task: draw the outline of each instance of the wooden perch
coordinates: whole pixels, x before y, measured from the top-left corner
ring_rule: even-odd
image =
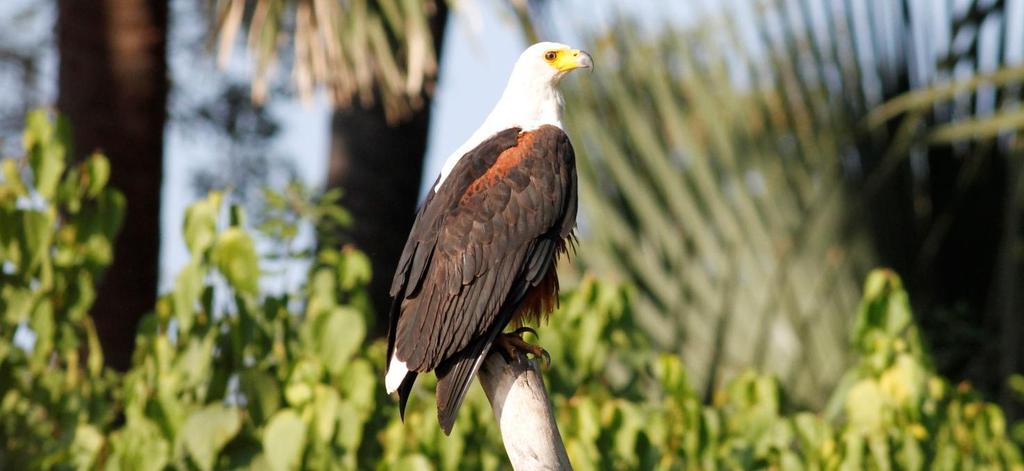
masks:
[[[492,352],[478,371],[479,380],[491,405],[500,428],[504,445],[510,461],[515,470],[568,470],[572,469],[553,414],[552,406],[536,363],[528,359],[524,353],[518,351],[514,360],[508,363],[500,353]]]

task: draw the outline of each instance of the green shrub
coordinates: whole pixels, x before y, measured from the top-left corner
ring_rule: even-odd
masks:
[[[103,368],[102,354],[88,311],[95,297],[95,281],[112,260],[112,239],[120,227],[125,202],[120,193],[106,187],[111,167],[103,155],[93,155],[78,165],[69,166],[69,128],[63,120],[52,121],[40,110],[29,115],[24,136],[24,157],[0,160],[0,314],[0,432],[3,436],[0,458],[4,468],[47,467],[57,462],[71,462],[83,456],[82,450],[96,449],[102,442],[102,431],[112,426],[120,399],[116,389],[118,377]]]
[[[646,424],[640,433],[653,444],[650,462],[658,468],[729,469],[771,468],[776,469],[926,469],[949,470],[972,469],[1023,469],[1019,449],[1007,436],[1005,418],[998,407],[982,400],[965,383],[954,387],[935,373],[922,349],[906,295],[896,274],[878,269],[868,276],[864,296],[857,314],[852,346],[860,358],[845,374],[825,413],[783,413],[787,408],[776,379],[751,372],[744,373],[716,393],[713,406],[704,406],[686,383],[686,375],[678,357],[663,356],[655,370],[665,397],[654,413],[636,421]]]
[[[295,257],[294,240],[302,221],[343,223],[349,217],[333,204],[337,194],[313,202],[297,187],[267,196],[268,217],[256,232],[248,228],[242,210],[225,207],[223,194],[212,194],[188,208],[183,229],[191,258],[139,327],[132,370],[120,375],[105,368],[89,315],[95,280],[110,263],[111,243],[125,205],[118,193],[104,186],[110,167],[100,155],[66,169],[67,126],[36,112],[28,121],[25,158],[3,160],[0,201],[0,467],[7,469],[69,468],[136,469],[504,469],[508,466],[490,408],[478,387],[471,392],[451,437],[444,437],[436,422],[431,374],[415,389],[404,425],[383,387],[384,342],[366,338],[371,317],[364,288],[371,274],[367,257],[351,247],[318,252],[304,284],[296,290],[268,290],[269,258]],[[579,469],[1022,469],[1018,448],[1009,438],[1003,413],[962,385],[952,386],[936,375],[921,345],[902,286],[893,273],[879,270],[869,276],[850,345],[858,355],[823,413],[795,412],[774,377],[747,371],[729,380],[707,405],[689,384],[681,357],[656,354],[632,318],[633,290],[586,277],[562,297],[562,305],[540,332],[553,360],[546,379],[570,457]],[[263,254],[256,248],[270,245],[280,253]]]

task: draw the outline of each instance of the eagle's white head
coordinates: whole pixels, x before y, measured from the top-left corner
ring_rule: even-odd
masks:
[[[519,127],[525,130],[533,129],[546,124],[561,126],[560,118],[562,105],[562,98],[557,86],[560,81],[568,72],[580,68],[591,68],[593,64],[591,56],[587,53],[560,43],[542,42],[530,46],[521,54],[514,67],[501,98],[481,128],[488,135],[479,137],[483,140],[497,132],[510,127]]]
[[[503,130],[515,127],[528,131],[544,125],[553,125],[562,129],[561,119],[562,97],[557,87],[560,80],[569,72],[576,69],[593,67],[592,57],[587,53],[563,44],[552,42],[541,42],[528,47],[517,60],[500,100],[477,131],[445,161],[435,191],[439,190],[444,181],[461,157],[485,140]]]
[[[567,72],[580,68],[592,68],[593,64],[591,56],[587,53],[578,49],[574,49],[566,45],[552,42],[540,42],[529,47],[520,56],[515,65],[509,81],[509,88],[517,84],[531,87],[555,86]]]

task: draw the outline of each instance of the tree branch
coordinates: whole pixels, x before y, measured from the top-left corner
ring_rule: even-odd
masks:
[[[510,461],[515,470],[572,470],[571,466],[554,418],[551,404],[540,373],[535,362],[531,361],[521,352],[516,353],[516,358],[511,362],[507,362],[502,355],[495,352],[488,356],[478,373],[479,380],[491,405],[500,428],[504,445]]]

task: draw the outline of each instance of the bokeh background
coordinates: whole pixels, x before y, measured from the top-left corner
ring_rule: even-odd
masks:
[[[0,464],[21,467],[226,468],[502,468],[504,456],[486,401],[475,391],[451,439],[440,438],[432,419],[432,385],[419,386],[406,427],[379,382],[389,282],[416,208],[444,159],[474,131],[496,101],[519,52],[536,40],[558,40],[590,51],[597,68],[564,81],[567,127],[577,152],[580,178],[579,251],[562,267],[564,305],[540,335],[556,362],[546,374],[570,454],[579,469],[840,468],[1019,468],[1024,359],[1024,178],[1024,0],[777,0],[590,2],[579,0],[105,0],[101,2],[10,0],[0,5],[0,142],[5,165],[0,181],[0,310],[5,313],[0,347],[0,408],[3,412]]]

